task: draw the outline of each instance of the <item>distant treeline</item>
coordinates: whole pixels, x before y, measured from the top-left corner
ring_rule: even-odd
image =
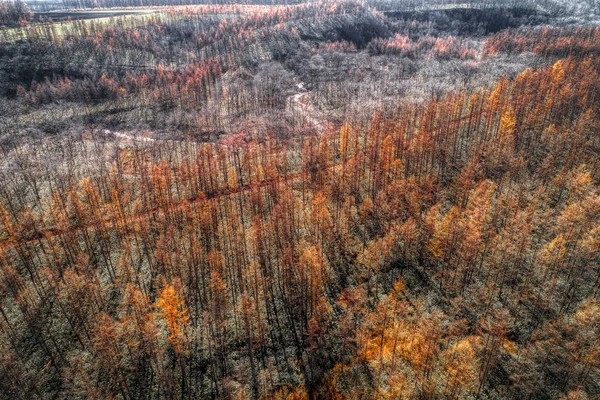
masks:
[[[0,0],[0,26],[4,25],[7,26],[15,25],[19,23],[19,21],[26,21],[32,18],[32,14],[28,6],[24,2],[20,0],[10,1]]]
[[[427,30],[450,32],[461,35],[485,34],[496,33],[508,28],[513,28],[525,25],[538,25],[548,23],[551,14],[523,6],[520,7],[492,7],[484,9],[476,8],[471,9],[465,8],[457,8],[418,10],[383,11],[385,15],[402,26],[407,24],[412,28],[421,25]]]
[[[425,1],[421,0],[368,0],[369,5],[375,7],[381,11],[391,11],[414,10],[445,8],[518,8],[542,9],[548,11],[556,11],[560,8],[556,1],[550,0],[467,0],[463,1],[453,0],[429,0]]]
[[[200,4],[233,4],[272,5],[288,5],[306,2],[302,0],[63,0],[62,4],[65,9],[78,8],[95,8],[118,7],[133,7],[156,6],[191,5]]]

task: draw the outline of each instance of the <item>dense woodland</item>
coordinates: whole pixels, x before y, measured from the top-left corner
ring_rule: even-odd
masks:
[[[10,399],[535,399],[590,400],[600,398],[600,27],[588,11],[599,5],[584,1],[569,9],[559,1],[521,1],[517,6],[487,1],[453,7],[450,1],[430,2],[428,9],[406,0],[396,10],[376,2],[332,1],[295,4],[212,4],[159,8],[150,13],[62,22],[28,22],[0,29],[0,397]]]

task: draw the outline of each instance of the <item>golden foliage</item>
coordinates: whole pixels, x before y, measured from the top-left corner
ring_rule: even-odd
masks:
[[[185,306],[184,302],[179,296],[173,284],[166,284],[162,291],[154,306],[158,311],[160,317],[165,321],[169,334],[168,338],[174,349],[177,354],[185,353],[186,337],[186,331],[189,320],[188,310]]]

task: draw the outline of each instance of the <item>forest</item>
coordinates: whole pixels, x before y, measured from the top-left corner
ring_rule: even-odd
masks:
[[[594,0],[329,0],[325,1],[231,0],[66,0],[43,4],[36,1],[0,0],[0,399],[222,399],[592,400],[600,398],[600,4]]]

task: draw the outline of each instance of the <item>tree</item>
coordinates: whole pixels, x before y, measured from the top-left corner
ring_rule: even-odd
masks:
[[[164,321],[168,330],[168,339],[177,355],[187,353],[187,326],[189,322],[189,314],[184,302],[179,296],[173,284],[166,284],[162,290],[160,295],[154,305],[158,312],[159,317]]]

